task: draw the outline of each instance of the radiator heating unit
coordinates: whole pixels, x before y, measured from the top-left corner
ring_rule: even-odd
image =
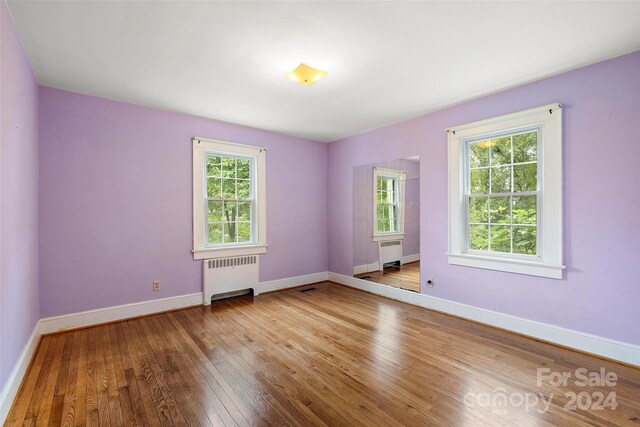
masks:
[[[390,240],[388,241],[379,241],[379,270],[383,271],[384,267],[391,265],[402,266],[402,252],[403,254],[402,240]]]
[[[203,301],[204,305],[210,305],[212,299],[219,299],[253,291],[253,295],[258,295],[259,291],[258,287],[259,281],[259,258],[256,254],[247,256],[236,256],[203,260]]]

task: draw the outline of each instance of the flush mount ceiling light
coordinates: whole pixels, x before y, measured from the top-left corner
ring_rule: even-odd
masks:
[[[328,72],[316,69],[301,63],[298,67],[291,72],[285,76],[286,79],[306,85],[311,85],[318,81],[328,74]]]

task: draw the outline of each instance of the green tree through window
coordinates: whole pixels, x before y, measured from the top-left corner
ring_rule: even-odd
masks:
[[[232,243],[252,242],[252,216],[254,200],[251,189],[251,160],[246,158],[234,157],[211,154],[206,155],[206,186],[207,208],[207,243],[214,245]]]
[[[378,175],[376,185],[376,198],[377,220],[377,233],[385,233],[398,232],[397,217],[397,179],[389,177],[379,176]]]
[[[531,255],[537,255],[537,243],[538,133],[536,129],[509,135],[467,143],[467,159],[468,171],[466,189],[468,244],[470,250]]]

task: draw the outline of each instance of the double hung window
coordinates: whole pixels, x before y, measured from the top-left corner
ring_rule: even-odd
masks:
[[[215,257],[264,253],[266,249],[265,162],[265,148],[200,138],[193,138],[193,172],[194,258],[199,259]]]
[[[449,263],[468,266],[562,279],[562,152],[562,111],[559,103],[537,108],[455,127],[448,129],[449,161]]]
[[[374,203],[373,216],[373,237],[375,241],[395,239],[402,238],[404,234],[404,203],[406,179],[406,172],[399,170],[375,167],[373,171],[373,197]]]

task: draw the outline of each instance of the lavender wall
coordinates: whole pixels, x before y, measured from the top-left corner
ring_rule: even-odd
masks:
[[[432,278],[436,285],[433,289],[423,288],[422,292],[439,297],[626,342],[640,344],[639,312],[637,304],[640,299],[640,270],[637,263],[640,250],[640,169],[637,164],[640,157],[640,52],[631,54],[509,90],[391,126],[331,143],[329,147],[329,205],[343,208],[329,210],[329,271],[350,275],[352,264],[352,194],[345,182],[352,182],[353,166],[417,154],[421,156],[421,271],[423,282]],[[563,281],[451,265],[447,264],[447,142],[444,128],[554,102],[564,103],[564,191],[565,262],[568,267]]]
[[[16,31],[6,4],[3,0],[0,4],[0,85],[0,306],[0,389],[4,386],[39,317],[38,292],[38,87]]]
[[[40,222],[41,270],[40,297],[42,317],[165,297],[200,292],[202,284],[201,262],[194,261],[192,255],[192,136],[199,136],[267,147],[267,229],[268,251],[260,260],[260,280],[265,281],[327,271],[327,145],[218,121],[165,112],[49,88],[41,87],[40,94]],[[161,280],[161,292],[152,292],[152,280]]]

